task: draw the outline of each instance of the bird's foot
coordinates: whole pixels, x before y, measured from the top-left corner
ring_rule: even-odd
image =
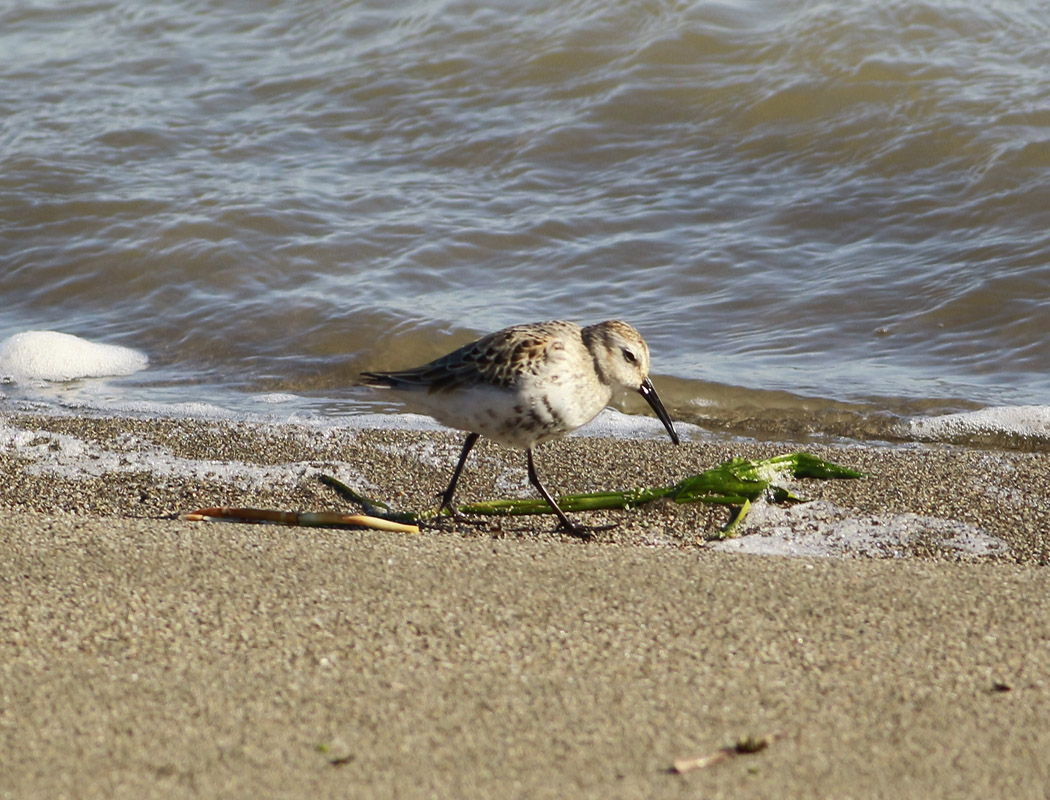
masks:
[[[490,526],[492,521],[484,517],[478,518],[466,515],[457,510],[450,502],[443,500],[435,515],[430,520],[434,527],[460,526],[469,526],[477,528]]]
[[[593,526],[583,525],[566,520],[562,520],[556,529],[556,532],[563,532],[585,541],[593,540],[595,533],[611,530],[619,526],[615,523],[611,524]]]

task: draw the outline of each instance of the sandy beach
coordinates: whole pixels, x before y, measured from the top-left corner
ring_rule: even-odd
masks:
[[[407,510],[432,507],[458,452],[460,436],[442,432],[319,428],[192,420],[155,420],[7,414],[0,421],[0,740],[0,798],[187,797],[1046,797],[1050,779],[1050,461],[1045,454],[938,447],[799,446],[791,443],[685,442],[576,437],[539,449],[537,466],[556,493],[671,483],[734,456],[758,457],[804,449],[869,474],[858,481],[800,481],[793,488],[813,502],[785,509],[759,504],[736,542],[715,546],[706,540],[725,520],[725,510],[668,504],[586,516],[588,524],[619,523],[586,544],[555,533],[548,515],[430,529],[417,534],[188,522],[176,517],[203,505],[346,511],[344,502],[315,478],[322,471]],[[530,495],[520,454],[481,444],[461,482],[461,500]],[[747,736],[770,739],[762,752],[734,755],[683,775],[670,771],[676,760],[711,755]],[[761,556],[787,548],[810,557]]]

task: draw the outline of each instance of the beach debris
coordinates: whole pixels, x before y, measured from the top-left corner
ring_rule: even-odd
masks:
[[[563,511],[630,509],[657,500],[669,500],[679,504],[696,502],[730,506],[729,522],[708,538],[724,539],[734,536],[751,507],[751,502],[764,496],[774,502],[805,502],[782,484],[798,478],[834,479],[863,477],[863,473],[819,458],[808,453],[800,452],[756,460],[734,458],[716,467],[688,477],[671,486],[565,495],[557,500]],[[363,514],[344,514],[329,512],[289,512],[263,509],[219,507],[202,509],[182,515],[181,519],[277,524],[308,527],[367,528],[388,531],[419,533],[419,525],[453,513],[449,508],[418,513],[394,511],[387,503],[364,495],[332,476],[320,473],[317,478],[349,501],[361,507]],[[503,516],[553,513],[550,505],[543,499],[505,499],[479,502],[460,506],[455,513]]]
[[[388,504],[362,495],[338,479],[321,473],[317,478],[324,484],[336,490],[340,495],[361,507],[364,513],[356,514],[347,514],[335,512],[291,512],[265,509],[221,507],[206,508],[181,515],[181,519],[191,521],[219,521],[264,524],[274,524],[303,527],[364,528],[391,532],[420,533],[416,515],[411,513],[399,513],[392,511]]]
[[[338,767],[343,766],[351,762],[355,759],[355,755],[352,749],[342,738],[336,737],[330,741],[322,743],[317,746],[317,750],[324,756],[329,764],[334,767]]]
[[[731,510],[729,521],[713,537],[721,539],[732,537],[746,517],[752,502],[764,496],[775,502],[804,502],[804,498],[797,496],[781,484],[795,478],[854,479],[864,477],[864,473],[819,458],[811,454],[801,452],[756,460],[734,458],[716,467],[686,478],[672,486],[627,490],[564,495],[557,499],[563,511],[579,511],[633,508],[656,500],[665,499],[678,503],[702,502],[729,506]],[[459,511],[466,514],[519,515],[551,513],[549,505],[541,499],[509,499],[481,502],[460,506]]]
[[[676,759],[673,763],[670,772],[681,774],[700,769],[704,769],[737,756],[759,753],[783,735],[778,733],[771,733],[764,736],[757,737],[749,734],[739,739],[732,745],[721,748],[713,753],[685,759]]]
[[[274,524],[303,527],[366,528],[394,532],[419,533],[419,526],[412,524],[408,524],[380,517],[363,514],[345,514],[330,512],[291,512],[263,509],[223,507],[202,508],[193,512],[181,515],[180,519],[188,521],[219,521],[264,524]]]
[[[338,479],[326,474],[318,474],[317,477],[320,482],[328,486],[349,501],[360,506],[365,514],[384,519],[409,525],[414,525],[419,519],[419,515],[411,512],[396,512],[385,502],[365,496]]]

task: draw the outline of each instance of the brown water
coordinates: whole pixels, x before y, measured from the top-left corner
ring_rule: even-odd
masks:
[[[350,414],[387,407],[351,383],[361,369],[406,366],[434,357],[480,332],[539,318],[628,319],[647,336],[661,395],[678,418],[744,433],[796,431],[862,437],[896,436],[901,417],[1013,404],[1050,406],[1050,15],[1032,3],[601,2],[513,3],[205,2],[8,3],[0,17],[0,335],[42,327],[138,348],[150,355],[150,369],[107,385],[106,396],[258,409],[260,395],[282,394],[291,413]]]

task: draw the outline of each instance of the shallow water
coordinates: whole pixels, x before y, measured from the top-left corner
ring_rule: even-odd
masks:
[[[70,404],[153,402],[333,415],[392,409],[352,383],[359,370],[419,364],[485,331],[537,318],[628,319],[647,336],[660,395],[677,418],[740,433],[909,438],[905,418],[1007,405],[1050,406],[1050,71],[1050,23],[1026,3],[1001,2],[987,8],[941,3],[762,3],[584,2],[539,4],[286,2],[216,4],[183,0],[21,4],[0,13],[0,339],[28,329],[50,329],[143,350],[150,369],[101,386],[0,387],[12,397],[28,392]]]

